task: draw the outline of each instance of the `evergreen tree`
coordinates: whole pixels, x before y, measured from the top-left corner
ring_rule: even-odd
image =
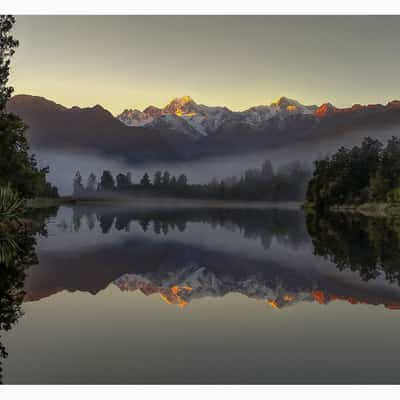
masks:
[[[273,178],[274,175],[273,170],[272,164],[270,160],[265,160],[262,166],[261,171],[261,175],[264,181],[268,181]]]
[[[79,171],[77,171],[74,178],[73,183],[73,194],[76,195],[82,194],[82,193],[84,190],[82,182],[82,177]]]
[[[162,175],[161,171],[156,171],[154,175],[153,181],[153,185],[156,187],[160,187],[162,183]]]
[[[396,187],[400,186],[400,138],[392,137],[388,142],[386,147],[383,152],[382,156],[380,172],[381,172],[383,179],[385,179],[388,185],[388,189],[390,190]]]
[[[172,176],[171,180],[170,181],[170,185],[172,189],[176,189],[177,184],[177,180],[175,176]]]
[[[116,189],[114,179],[110,171],[106,170],[104,170],[100,180],[99,189],[102,191],[113,191]]]
[[[25,134],[26,127],[20,118],[12,113],[8,113],[6,109],[6,105],[13,92],[13,88],[7,85],[9,77],[10,67],[10,61],[19,43],[13,37],[11,33],[15,18],[11,16],[0,15],[0,187],[9,184],[23,196],[27,197],[53,195],[58,195],[56,189],[46,182],[46,175],[48,172],[48,168],[38,168],[36,160],[34,156],[29,154],[29,148]]]
[[[131,184],[131,181],[127,174],[120,174],[122,173],[118,174],[116,178],[117,186],[117,190],[122,191],[128,189]]]
[[[97,187],[97,179],[96,175],[93,174],[95,173],[91,173],[88,178],[87,185],[87,191],[92,192],[96,191]]]
[[[142,178],[140,182],[140,185],[146,188],[150,187],[151,185],[150,179],[148,173],[145,173]]]
[[[164,171],[162,178],[162,185],[166,187],[169,186],[170,182],[170,173],[168,171]]]
[[[178,178],[177,183],[178,187],[183,188],[185,188],[187,185],[187,178],[185,174],[181,174]]]

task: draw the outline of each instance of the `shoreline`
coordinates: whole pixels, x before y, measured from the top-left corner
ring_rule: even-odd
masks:
[[[60,198],[59,205],[78,205],[83,204],[88,205],[92,204],[101,205],[117,205],[141,208],[216,208],[267,209],[290,209],[294,210],[301,209],[301,202],[278,202],[256,201],[228,200],[185,199],[177,198],[159,198],[155,197],[129,198],[104,198],[102,199],[98,198],[92,199],[66,197]]]
[[[366,216],[377,217],[400,217],[400,204],[386,203],[366,203],[358,205],[351,204],[341,205],[336,205],[330,206],[328,210],[335,213],[342,213],[361,214]],[[309,205],[304,207],[306,209],[315,209]]]

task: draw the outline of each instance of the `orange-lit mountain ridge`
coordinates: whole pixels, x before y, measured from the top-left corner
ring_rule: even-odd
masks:
[[[43,98],[26,95],[17,95],[8,102],[8,109],[22,117],[25,123],[29,126],[28,135],[29,143],[38,155],[41,150],[70,151],[93,155],[103,154],[109,157],[117,157],[129,162],[137,163],[153,161],[175,162],[196,160],[202,158],[257,152],[291,146],[295,143],[309,143],[317,141],[327,140],[332,145],[347,145],[346,138],[351,137],[350,143],[358,138],[360,142],[366,135],[378,139],[388,137],[388,130],[400,128],[400,101],[393,101],[385,105],[354,105],[348,108],[340,108],[328,103],[319,106],[303,104],[287,97],[282,97],[268,105],[259,105],[243,111],[234,111],[222,106],[209,106],[196,103],[189,95],[171,100],[164,108],[149,106],[142,111],[136,109],[126,110],[116,118],[102,107],[81,108],[77,107],[67,108]]]
[[[327,289],[302,290],[298,291],[286,289],[282,286],[268,287],[268,283],[252,280],[230,282],[221,280],[213,274],[203,268],[198,269],[187,274],[181,272],[178,276],[162,281],[154,280],[150,277],[134,274],[126,274],[117,279],[114,284],[123,291],[134,291],[139,290],[147,296],[155,294],[159,294],[162,300],[168,304],[173,304],[183,308],[193,300],[208,297],[221,297],[231,293],[239,293],[253,299],[265,302],[271,306],[280,309],[301,302],[315,302],[322,305],[326,305],[335,300],[345,301],[351,304],[382,305],[389,309],[395,310],[400,309],[400,303],[382,302],[375,298],[368,295],[353,295],[349,293],[331,292]]]

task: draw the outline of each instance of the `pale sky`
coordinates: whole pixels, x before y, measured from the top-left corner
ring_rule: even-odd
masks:
[[[393,99],[400,99],[400,17],[395,16],[136,16],[17,16],[14,34],[21,44],[12,61],[11,83],[15,88],[15,93],[42,96],[66,106],[92,106],[99,103],[116,115],[126,108],[143,108],[149,105],[163,106],[174,97],[189,95],[197,102],[209,105],[225,105],[234,110],[243,110],[255,105],[268,104],[280,96],[295,98],[305,104],[317,104],[331,102],[338,106],[348,106],[354,103],[385,103]]]

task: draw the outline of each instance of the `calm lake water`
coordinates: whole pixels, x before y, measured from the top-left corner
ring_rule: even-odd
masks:
[[[224,383],[400,383],[400,222],[374,218],[306,215],[300,210],[242,209],[137,209],[122,207],[90,205],[52,209],[46,228],[47,235],[38,236],[36,245],[29,243],[26,252],[33,251],[38,263],[27,268],[22,275],[10,275],[10,292],[23,285],[23,297],[10,297],[15,304],[7,304],[11,323],[0,332],[2,345],[9,356],[2,358],[2,382],[11,384],[82,383],[90,384],[107,383],[141,384]]]

